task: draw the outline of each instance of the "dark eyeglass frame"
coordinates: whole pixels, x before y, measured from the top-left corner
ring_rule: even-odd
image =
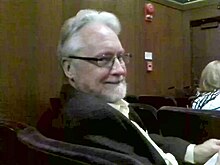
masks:
[[[119,53],[121,54],[114,55],[104,54],[99,57],[92,57],[78,56],[70,55],[66,57],[73,59],[85,60],[99,67],[103,67],[107,66],[112,67],[114,64],[116,57],[119,60],[120,64],[128,64],[132,55],[131,53]],[[107,64],[112,64],[110,65]]]

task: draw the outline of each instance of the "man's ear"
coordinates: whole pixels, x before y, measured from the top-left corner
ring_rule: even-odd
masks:
[[[74,69],[72,63],[71,65],[71,61],[67,60],[63,60],[62,63],[63,70],[67,78],[68,76],[69,79],[73,79],[74,75]]]

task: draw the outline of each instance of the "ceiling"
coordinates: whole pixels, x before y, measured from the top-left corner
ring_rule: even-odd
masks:
[[[183,4],[186,3],[195,1],[197,0],[172,0],[176,2],[183,3]]]
[[[220,6],[220,0],[150,0],[148,1],[153,2],[167,6],[169,6],[183,11],[191,9],[199,8],[203,6],[210,6],[208,5],[219,3],[219,6]],[[219,9],[220,7],[218,7]]]

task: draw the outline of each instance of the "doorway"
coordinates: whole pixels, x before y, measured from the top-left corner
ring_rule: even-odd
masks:
[[[219,17],[209,18],[200,20],[192,21],[190,22],[191,30],[191,44],[192,60],[191,58],[192,65],[191,63],[192,68],[191,72],[192,78],[191,77],[192,82],[192,86],[195,88],[198,87],[200,76],[203,69],[208,63],[214,60],[220,60],[220,15]]]

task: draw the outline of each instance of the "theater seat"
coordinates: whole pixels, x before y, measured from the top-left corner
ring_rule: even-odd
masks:
[[[129,103],[138,103],[138,97],[135,95],[125,95],[127,96],[123,99]]]
[[[142,121],[145,127],[148,131],[148,133],[153,133],[160,134],[159,124],[157,118],[157,109],[150,105],[138,103],[131,103],[130,102],[129,107],[133,108],[136,113],[138,114]]]
[[[177,102],[176,101],[173,97],[163,96],[155,96],[145,95],[141,95],[139,96],[138,97],[138,102],[143,104],[147,104],[152,106],[156,108],[157,109],[161,108],[163,106],[177,106]]]
[[[161,132],[163,136],[174,136],[179,137],[193,143],[199,144],[211,138],[220,138],[220,132],[216,130],[220,127],[220,112],[218,111],[202,110],[198,110],[190,109],[182,107],[167,106],[163,106],[158,110],[157,114],[157,118],[160,126]]]
[[[40,133],[33,127],[20,123],[8,120],[0,120],[0,150],[1,154],[0,161],[1,165],[89,165],[93,164],[104,165],[123,164],[134,165],[144,165],[136,159],[131,156],[116,152],[97,148],[68,143],[48,138],[44,136]]]
[[[180,107],[191,107],[191,103],[192,101],[187,97],[179,97],[175,98],[175,99],[177,103],[177,106]]]
[[[62,107],[61,99],[59,98],[50,98],[50,103],[51,107],[46,110],[48,111],[43,112],[43,113],[38,120],[36,127],[43,135],[50,137],[56,137],[56,140],[63,140],[63,127],[62,129],[63,116],[61,111]]]
[[[63,164],[68,165],[77,164],[75,165],[82,164],[86,164],[86,162],[68,158],[52,152],[50,152],[49,148],[48,150],[44,149],[44,145],[41,140],[42,140],[39,135],[39,137],[35,137],[35,142],[33,137],[37,132],[34,128],[27,125],[26,124],[14,121],[5,119],[1,119],[0,122],[0,164],[3,165],[58,165]]]

